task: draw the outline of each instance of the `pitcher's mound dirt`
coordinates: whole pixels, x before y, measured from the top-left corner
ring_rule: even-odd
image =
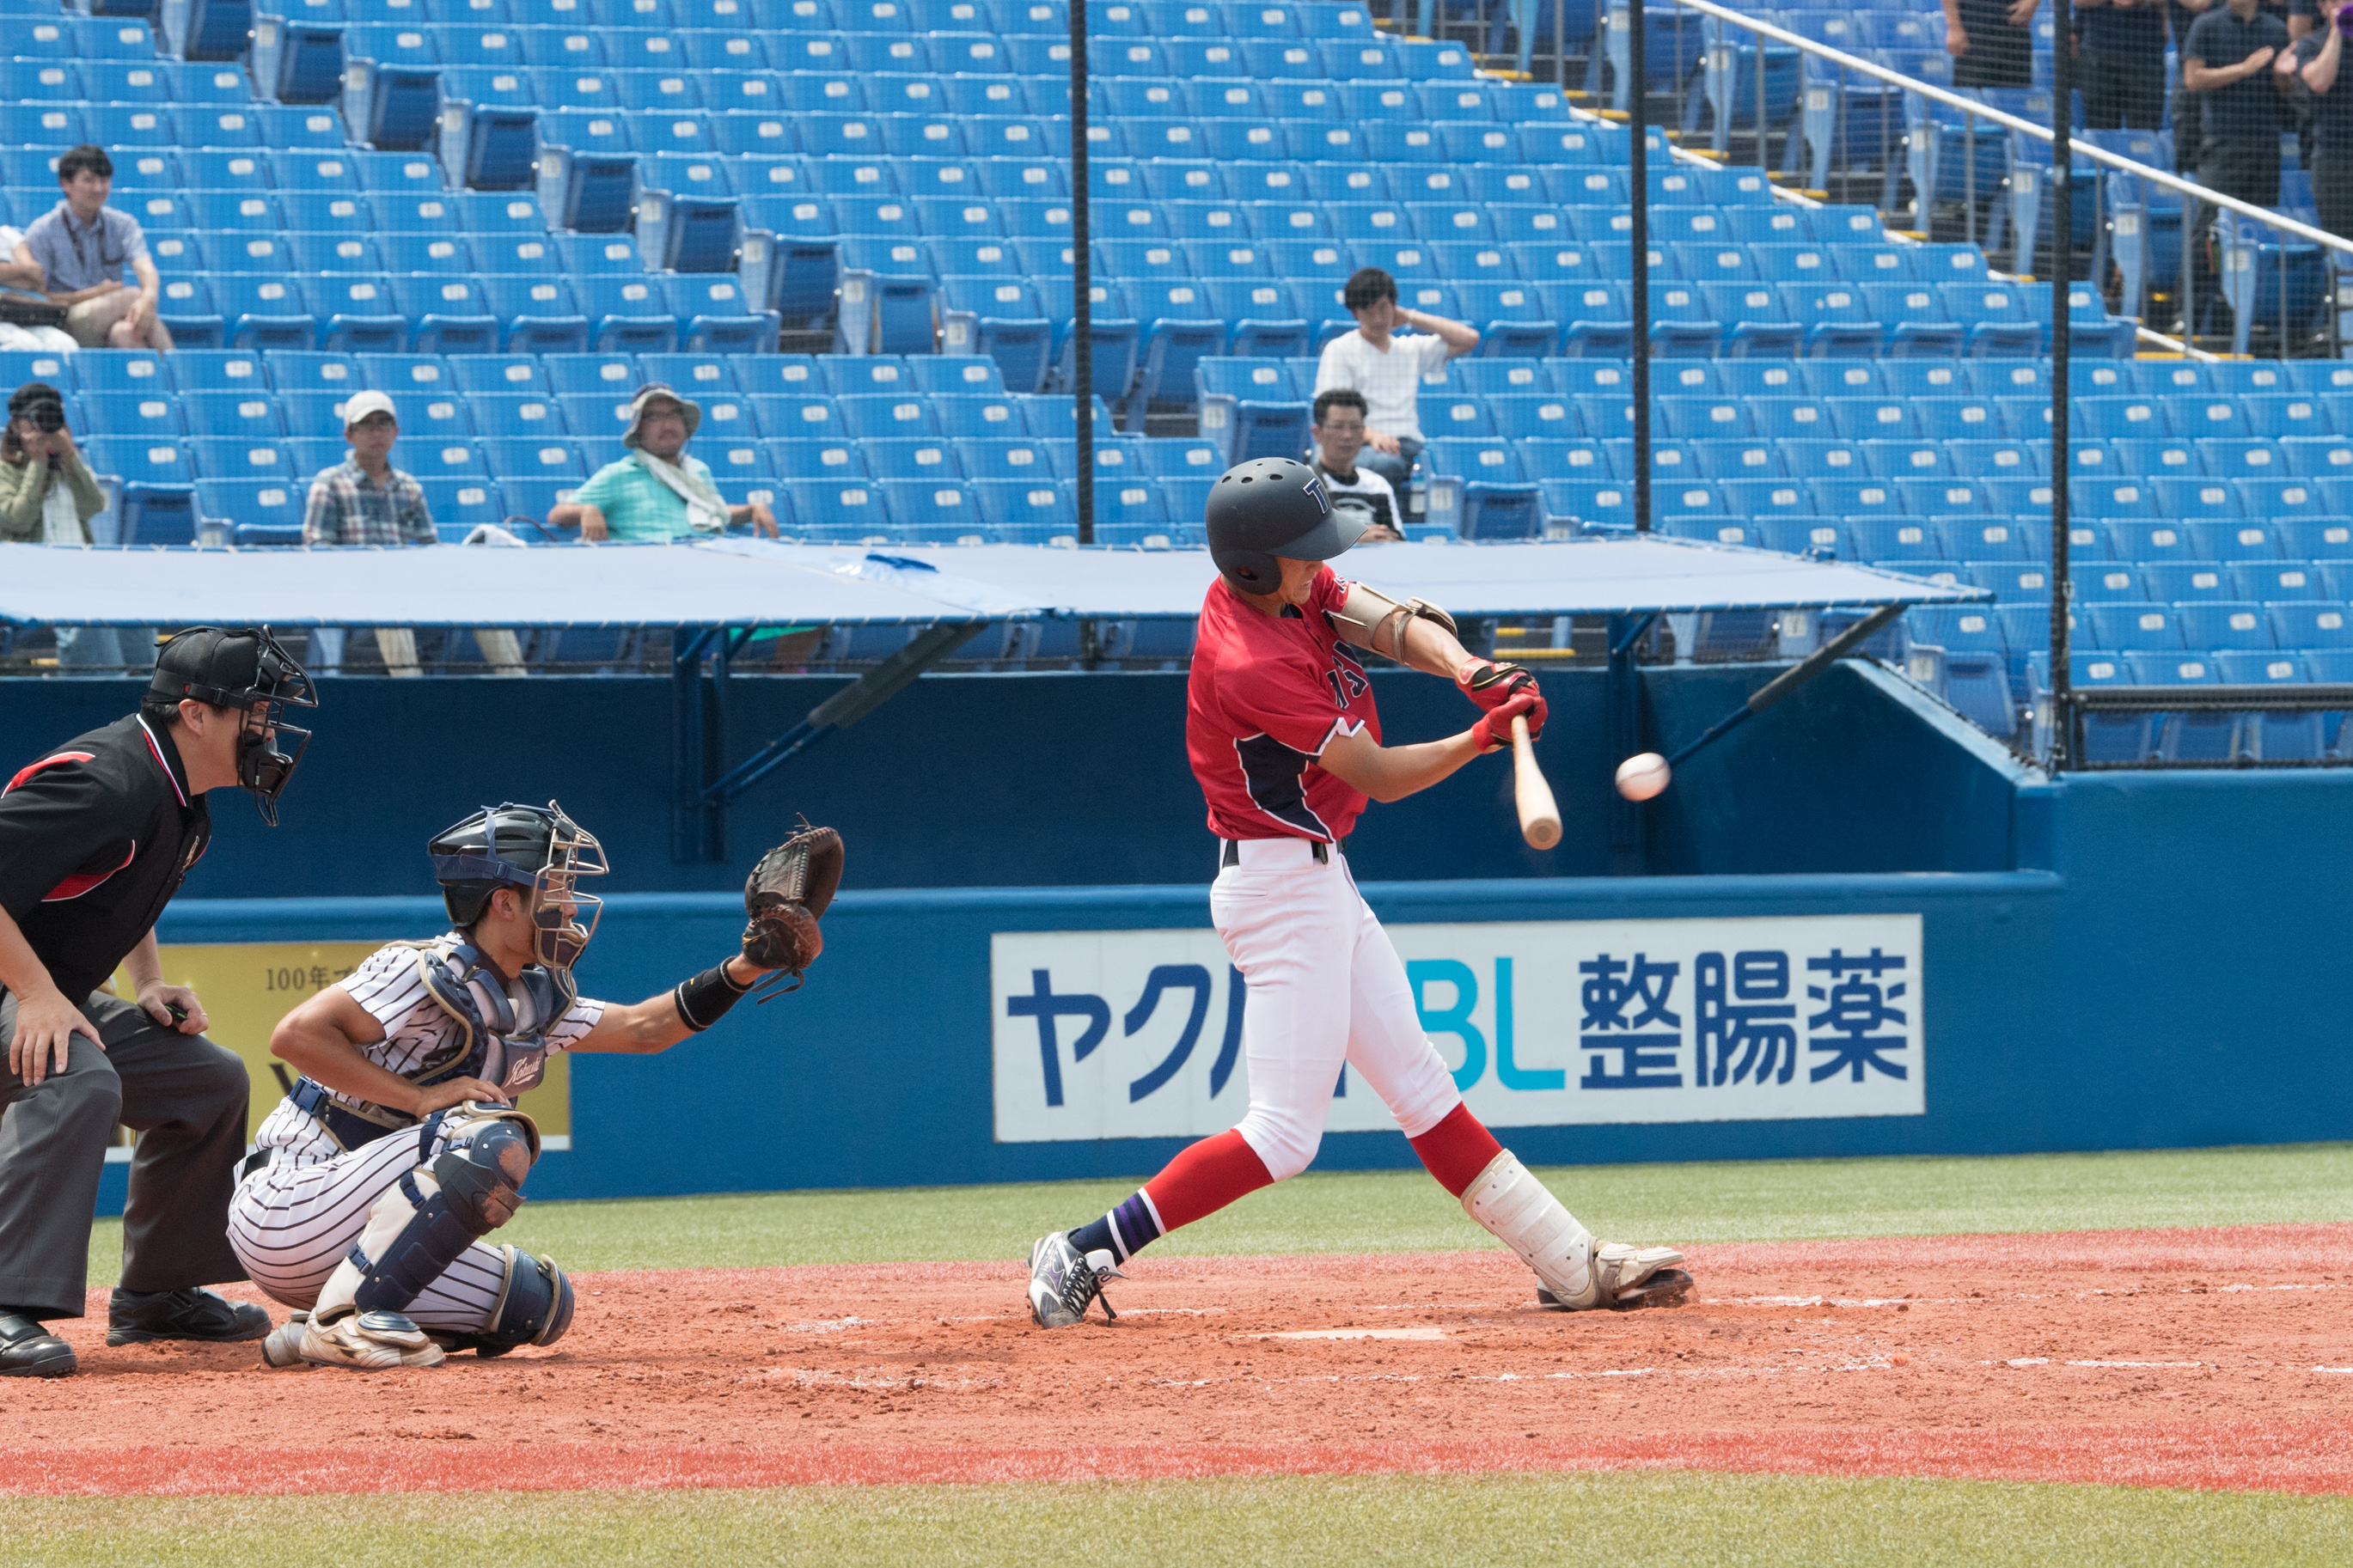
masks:
[[[392,1374],[262,1369],[255,1347],[103,1346],[104,1294],[65,1332],[83,1359],[74,1379],[1,1383],[0,1492],[174,1493],[713,1486],[1313,1472],[1661,1467],[1831,1474],[1901,1474],[2353,1492],[2353,1225],[1694,1247],[1693,1299],[1680,1310],[1561,1315],[1534,1306],[1532,1277],[1504,1252],[1199,1259],[1145,1256],[1112,1292],[1120,1321],[1048,1334],[1029,1324],[1018,1264],[944,1264],[586,1275],[573,1331],[555,1348]]]

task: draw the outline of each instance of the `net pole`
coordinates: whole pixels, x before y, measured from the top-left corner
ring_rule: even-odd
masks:
[[[1629,68],[1631,104],[1630,164],[1631,299],[1631,349],[1635,530],[1644,535],[1651,530],[1651,447],[1647,197],[1646,74],[1644,14],[1639,2],[1629,7]]]
[[[2053,733],[2052,767],[2063,770],[2069,760],[2073,728],[2069,717],[2070,525],[2070,300],[2072,263],[2072,0],[2055,0],[2052,95],[2053,217],[2052,238],[2052,387],[2051,436],[2052,590],[2051,632]]]
[[[1088,130],[1088,64],[1086,0],[1070,0],[1070,73],[1072,146],[1071,153],[1071,216],[1074,312],[1071,341],[1073,353],[1072,393],[1074,402],[1077,539],[1082,547],[1094,543],[1094,433],[1092,428],[1091,215]]]

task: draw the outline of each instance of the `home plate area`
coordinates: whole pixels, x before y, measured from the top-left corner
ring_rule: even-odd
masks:
[[[1337,1472],[1673,1468],[1823,1474],[1901,1474],[2328,1492],[2353,1491],[2353,1429],[2342,1418],[2353,1369],[2353,1225],[1699,1247],[1688,1250],[1698,1288],[1676,1309],[1568,1314],[1538,1308],[1528,1272],[1504,1253],[1145,1258],[1112,1291],[1119,1320],[1048,1334],[1029,1322],[1019,1265],[957,1263],[584,1275],[575,1328],[557,1347],[391,1373],[263,1370],[250,1347],[103,1346],[104,1297],[65,1331],[83,1359],[79,1377],[11,1388],[12,1438],[0,1447],[0,1492],[158,1494],[1005,1480]]]

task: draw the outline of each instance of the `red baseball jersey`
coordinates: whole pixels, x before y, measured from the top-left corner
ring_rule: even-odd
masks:
[[[1378,742],[1380,731],[1372,688],[1363,667],[1344,649],[1333,619],[1350,586],[1327,566],[1320,570],[1305,607],[1286,607],[1281,618],[1269,617],[1241,599],[1220,576],[1206,595],[1188,681],[1187,744],[1189,762],[1207,799],[1208,826],[1220,838],[1250,839],[1293,836],[1337,843],[1350,832],[1367,797],[1315,763],[1334,738],[1364,731]]]

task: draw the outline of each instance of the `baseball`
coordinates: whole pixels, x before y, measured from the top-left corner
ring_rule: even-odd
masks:
[[[1671,776],[1669,766],[1663,756],[1654,752],[1644,752],[1628,758],[1617,770],[1615,782],[1619,793],[1627,799],[1639,802],[1654,798],[1667,788]]]

